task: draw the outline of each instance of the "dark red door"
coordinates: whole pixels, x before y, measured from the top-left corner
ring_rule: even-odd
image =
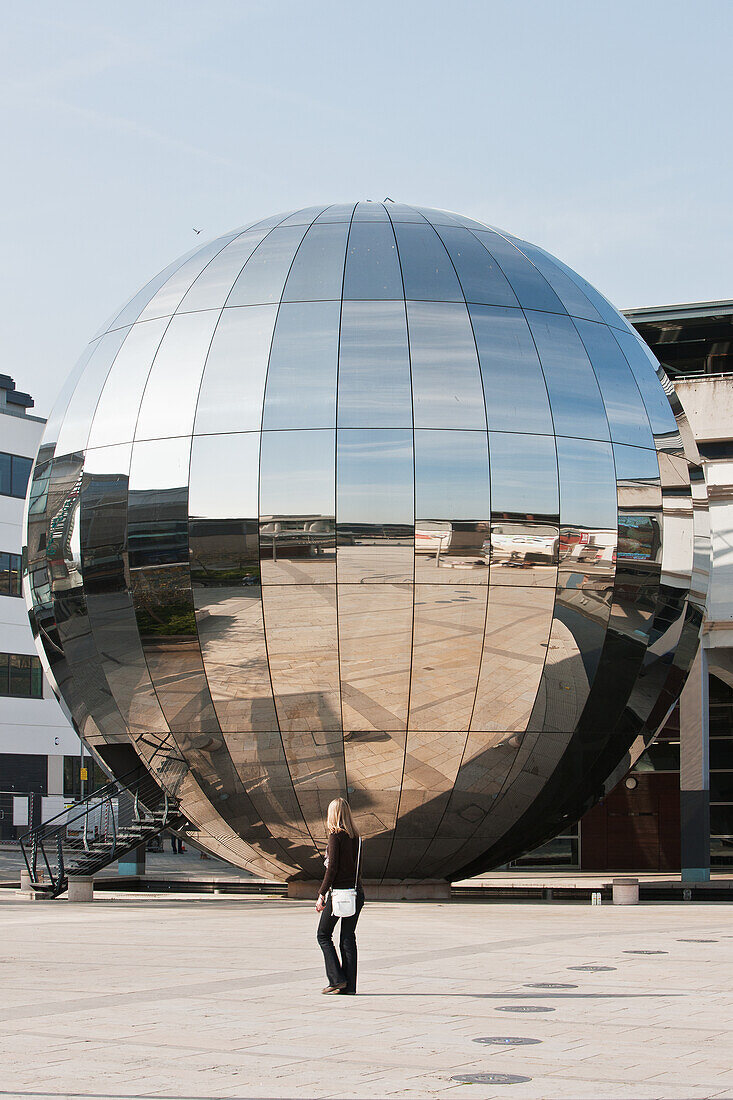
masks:
[[[633,776],[638,785],[630,790],[624,779],[600,805],[596,806],[580,820],[580,846],[581,866],[583,870],[674,871],[680,868],[680,850],[679,775],[675,773],[640,773]]]

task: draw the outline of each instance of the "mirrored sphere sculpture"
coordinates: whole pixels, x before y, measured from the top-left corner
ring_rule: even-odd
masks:
[[[661,368],[624,318],[580,276],[539,248],[457,214],[390,203],[362,202],[285,213],[221,236],[172,264],[126,304],[91,342],[59,398],[34,467],[29,503],[27,592],[40,653],[81,735],[119,776],[141,760],[165,787],[171,777],[198,844],[267,878],[321,878],[327,803],[347,796],[364,837],[364,875],[369,880],[454,878],[506,862],[558,833],[581,814],[655,733],[679,694],[697,643],[706,584],[705,496],[699,468],[684,444],[685,421]]]

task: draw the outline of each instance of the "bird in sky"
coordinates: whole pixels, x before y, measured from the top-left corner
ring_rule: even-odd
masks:
[[[197,234],[197,235],[201,233],[203,231],[200,229],[193,228],[193,232]]]

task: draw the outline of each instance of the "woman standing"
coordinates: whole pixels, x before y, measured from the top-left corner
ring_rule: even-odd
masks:
[[[326,869],[315,910],[321,914],[317,935],[317,939],[324,956],[328,985],[321,991],[325,994],[356,994],[357,950],[355,928],[365,899],[357,864],[360,851],[360,839],[348,804],[344,798],[337,798],[329,804],[327,816],[328,842],[326,861]],[[354,916],[341,917],[340,941],[341,959],[340,961],[331,937],[339,917],[333,915],[331,889],[352,889],[356,886],[356,904]]]

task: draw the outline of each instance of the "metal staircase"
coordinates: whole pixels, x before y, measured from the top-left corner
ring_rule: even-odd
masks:
[[[160,774],[160,784],[142,764],[131,771],[93,792],[90,796],[53,818],[32,829],[19,840],[30,877],[30,886],[37,893],[54,899],[65,891],[70,877],[91,875],[128,854],[167,828],[176,828],[184,823],[176,797],[167,791],[178,790],[186,765],[169,759]]]

